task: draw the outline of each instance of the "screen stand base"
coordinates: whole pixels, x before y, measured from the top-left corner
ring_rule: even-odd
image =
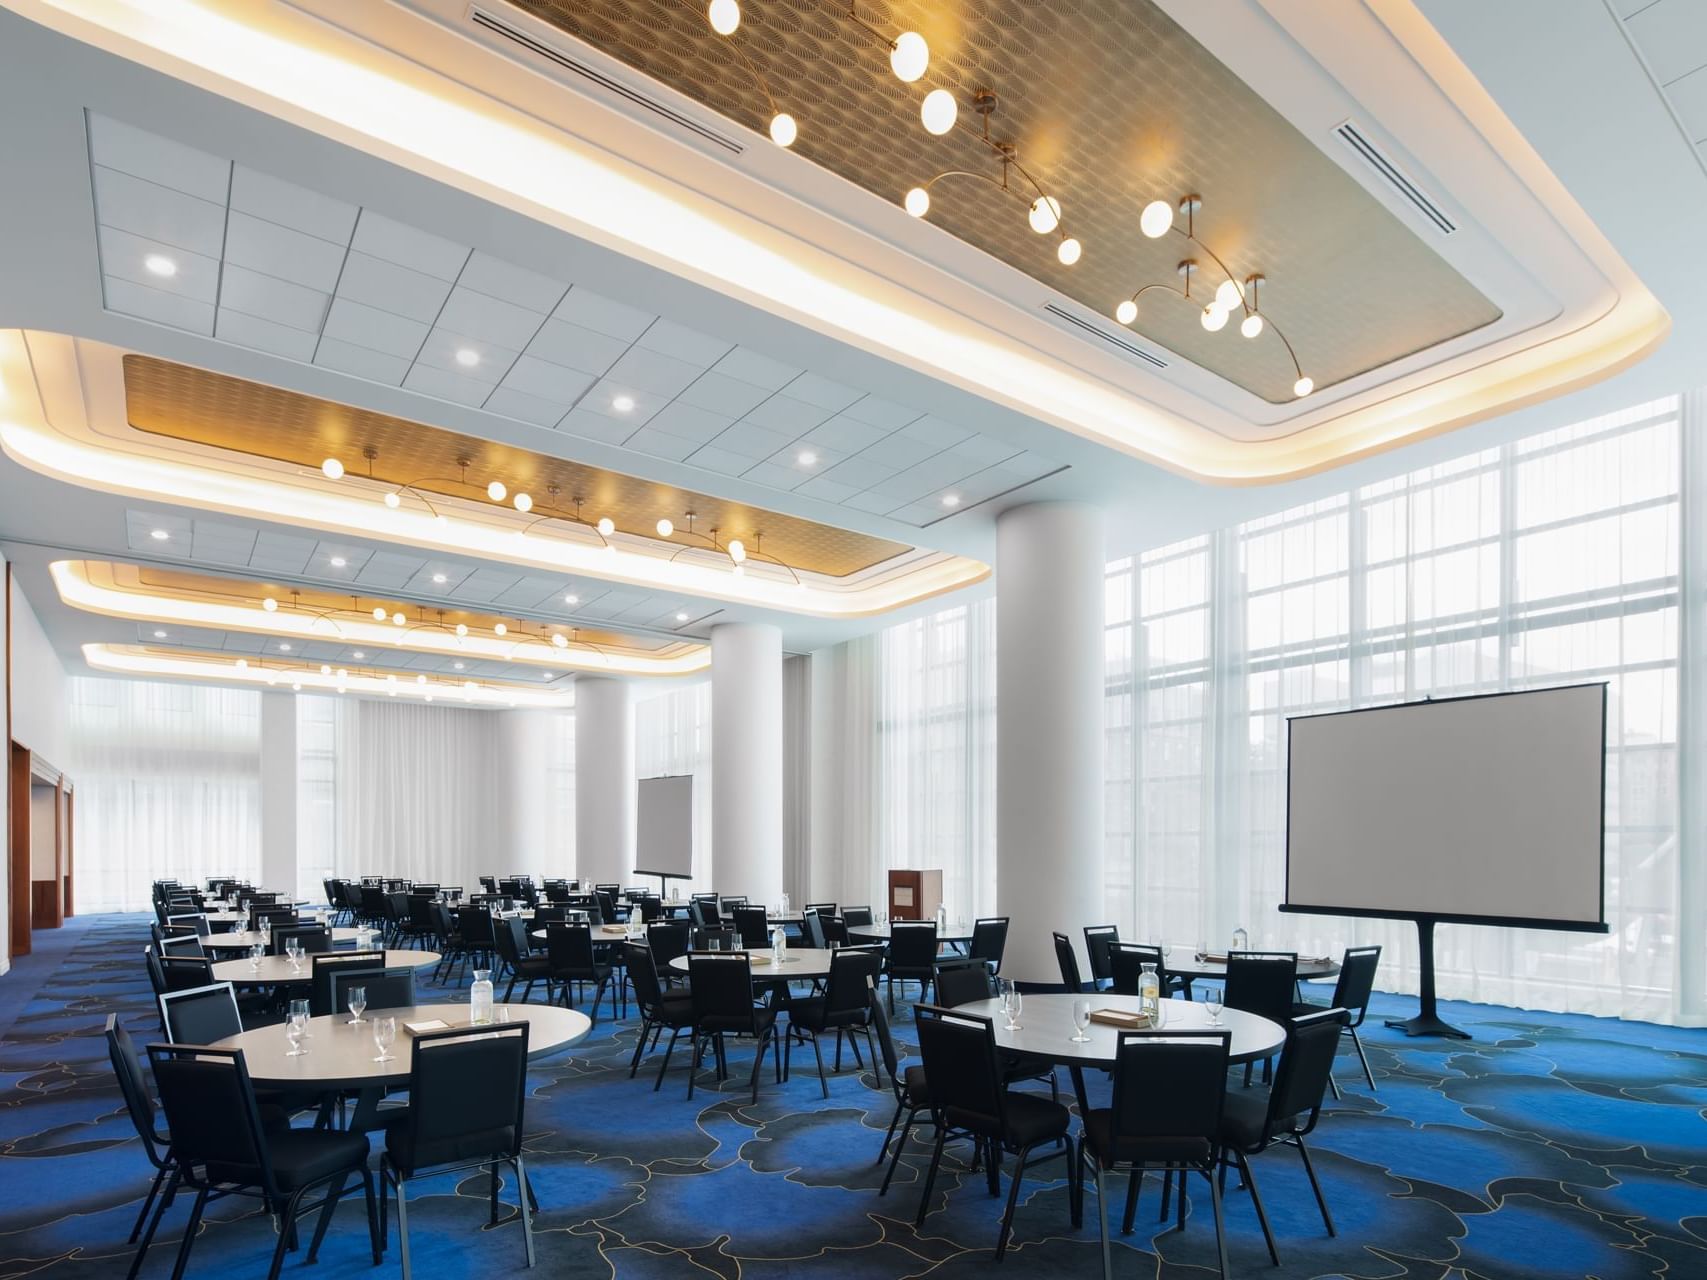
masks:
[[[1420,984],[1418,1015],[1409,1019],[1389,1019],[1384,1023],[1387,1027],[1402,1031],[1408,1036],[1436,1036],[1469,1040],[1470,1034],[1445,1022],[1437,1016],[1433,939],[1434,919],[1419,918],[1417,922],[1419,937]]]

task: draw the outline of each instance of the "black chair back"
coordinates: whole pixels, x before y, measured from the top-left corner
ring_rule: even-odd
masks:
[[[1350,1025],[1357,1026],[1363,1022],[1372,993],[1382,948],[1378,945],[1347,948],[1344,953],[1341,968],[1331,1005],[1346,1010],[1351,1017]]]
[[[1297,962],[1296,953],[1282,952],[1236,951],[1229,954],[1223,998],[1225,1007],[1259,1015],[1285,1026],[1292,1016]]]
[[[331,1011],[339,1014],[348,1010],[348,990],[353,987],[365,987],[368,1009],[378,1010],[410,1008],[416,1003],[415,970],[406,968],[397,968],[368,973],[357,970],[334,970],[330,972]]]
[[[270,955],[285,955],[289,939],[293,937],[299,939],[304,954],[324,954],[331,950],[332,936],[329,930],[317,924],[276,928],[272,931]]]
[[[1092,980],[1097,983],[1111,978],[1107,949],[1110,944],[1119,940],[1118,927],[1113,925],[1085,927],[1083,931]]]
[[[690,918],[694,926],[702,928],[715,928],[721,924],[721,918],[716,901],[712,899],[695,899],[689,903]]]
[[[197,988],[211,984],[213,980],[211,961],[202,955],[179,955],[163,954],[157,959],[163,976],[165,992],[174,992]]]
[[[385,973],[385,953],[381,951],[358,951],[331,955],[316,955],[311,959],[310,982],[310,1012],[312,1016],[326,1016],[341,1010],[333,1003],[331,980],[333,975],[352,972],[372,976]]]
[[[210,932],[210,926],[204,913],[195,912],[184,914],[168,915],[165,923],[169,926],[181,926],[188,927],[198,936],[207,936]]]
[[[877,949],[851,948],[837,952],[831,957],[829,974],[824,993],[824,1007],[826,1017],[862,1010],[869,1002],[868,989],[881,972],[882,956]]]
[[[847,945],[850,940],[848,926],[843,918],[826,916],[819,914],[816,918],[826,946],[832,944],[840,946]]]
[[[1070,938],[1063,933],[1053,932],[1052,937],[1059,970],[1063,986],[1070,992],[1078,992],[1084,988]]]
[[[505,964],[513,971],[519,968],[521,959],[528,949],[525,926],[518,916],[492,920],[496,951]]]
[[[614,923],[617,919],[618,912],[617,905],[617,894],[619,886],[596,888],[595,895],[603,919]]]
[[[662,1002],[662,989],[657,966],[656,946],[630,942],[622,945],[625,969],[635,994],[636,1001],[644,1015],[650,1016]]]
[[[950,1008],[991,998],[990,973],[983,960],[972,957],[956,957],[937,961],[936,967],[936,1000],[939,1005]]]
[[[815,948],[823,949],[829,945],[822,917],[816,912],[808,911],[803,918],[803,928],[808,945]]]
[[[740,937],[742,946],[754,950],[766,949],[770,943],[767,913],[763,906],[749,906],[743,905],[735,908],[733,913],[736,930]]]
[[[736,935],[731,927],[706,927],[693,930],[692,939],[692,947],[696,950],[709,950],[732,951],[736,945]]]
[[[190,989],[167,992],[158,997],[162,1025],[169,1043],[208,1045],[242,1032],[243,1028],[231,983],[220,982]]]
[[[567,908],[561,905],[551,905],[536,907],[532,924],[537,929],[552,923],[564,923],[567,919],[566,912]]]
[[[1342,1030],[1348,1020],[1346,1011],[1337,1007],[1292,1020],[1270,1092],[1264,1135],[1265,1140],[1279,1133],[1307,1134],[1314,1129],[1326,1093]]]
[[[866,995],[867,1004],[871,1011],[872,1025],[876,1032],[879,1048],[893,1088],[899,1093],[900,1087],[899,1059],[889,1022],[883,1003],[876,995],[876,980],[874,976],[868,981]]]
[[[1114,1065],[1109,1148],[1103,1154],[1107,1162],[1167,1161],[1206,1164],[1214,1157],[1224,1104],[1231,1031],[1202,1029],[1190,1031],[1123,1031],[1119,1034]]]
[[[127,1111],[151,1161],[158,1166],[163,1160],[166,1140],[155,1128],[155,1108],[134,1042],[128,1032],[118,1022],[118,1014],[108,1014],[105,1033],[110,1059]]]
[[[242,1051],[213,1049],[203,1046],[150,1044],[147,1050],[171,1140],[171,1151],[181,1171],[206,1166],[220,1181],[264,1187],[271,1195],[274,1185],[265,1136]]]
[[[249,911],[249,930],[258,931],[263,920],[267,921],[268,927],[274,929],[293,926],[299,923],[299,917],[294,908],[289,906],[276,907],[269,906],[250,906]]]
[[[470,905],[462,908],[459,917],[461,933],[465,945],[474,949],[490,949],[496,946],[492,913],[486,906]]]
[[[687,954],[691,939],[691,926],[685,922],[656,922],[648,925],[646,931],[652,962],[656,971],[661,972],[677,957]]]
[[[747,951],[729,952],[691,952],[688,957],[690,985],[695,1023],[703,1030],[749,1030],[756,1026],[750,961]]]
[[[405,1142],[388,1144],[388,1153],[408,1177],[432,1166],[517,1158],[522,1145],[529,1025],[524,1021],[475,1029],[455,1028],[413,1036],[411,1048],[410,1101]]]
[[[163,957],[184,957],[203,958],[206,954],[200,937],[192,933],[187,935],[161,936],[156,945],[156,952]]]
[[[649,924],[663,918],[664,912],[662,899],[655,895],[644,895],[639,900],[640,917],[643,922]]]
[[[1140,994],[1139,987],[1143,965],[1147,963],[1155,965],[1158,979],[1158,995],[1165,995],[1169,981],[1162,948],[1145,944],[1113,942],[1105,946],[1113,992],[1134,997]]]
[[[938,946],[937,928],[934,921],[895,921],[891,927],[889,953],[891,970],[931,970],[935,964]]]
[[[915,1028],[933,1112],[943,1117],[949,1126],[987,1137],[1001,1137],[1005,1132],[1005,1087],[997,1058],[992,1021],[935,1006],[915,1005]]]
[[[981,918],[975,920],[973,935],[968,955],[984,962],[993,970],[999,970],[1004,953],[1010,918],[1005,917]]]
[[[596,961],[590,925],[584,923],[567,923],[547,926],[547,953],[552,970],[560,972],[593,971]]]
[[[821,914],[827,916],[837,916],[837,903],[830,902],[826,903],[807,903],[803,909],[804,915]]]
[[[873,914],[871,906],[848,906],[842,913],[842,918],[849,928],[859,927],[863,928],[873,926]]]

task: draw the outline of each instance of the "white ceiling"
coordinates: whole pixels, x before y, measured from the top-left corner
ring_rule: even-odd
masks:
[[[1683,135],[1707,169],[1707,5],[1700,0],[1613,0],[1615,8],[1632,43],[1667,102]]]
[[[581,438],[922,527],[1060,469],[1059,463],[915,408],[849,387],[586,289],[99,114],[89,114],[89,142],[105,306],[115,312],[470,407]],[[165,279],[144,267],[151,254],[167,257],[178,270]]]

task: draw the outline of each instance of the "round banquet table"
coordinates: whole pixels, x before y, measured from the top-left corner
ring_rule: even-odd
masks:
[[[1164,966],[1169,976],[1181,978],[1184,993],[1189,999],[1194,980],[1224,980],[1226,975],[1226,959],[1199,959],[1195,948],[1173,947],[1167,950]],[[1310,958],[1299,956],[1296,975],[1300,981],[1338,976],[1341,967],[1330,958]]]
[[[258,1028],[216,1042],[214,1047],[242,1049],[251,1079],[257,1087],[315,1091],[359,1090],[359,1099],[350,1127],[357,1130],[371,1127],[378,1101],[387,1087],[407,1086],[410,1070],[411,1048],[403,1023],[439,1019],[452,1026],[467,1025],[468,1004],[434,1003],[390,1010],[367,1010],[364,1023],[350,1024],[348,1012],[309,1019],[305,1054],[290,1058],[285,1022]],[[497,1004],[494,1016],[529,1025],[528,1054],[530,1060],[563,1050],[587,1037],[592,1025],[583,1013],[547,1004]],[[398,1026],[396,1038],[389,1051],[393,1060],[382,1063],[373,1061],[378,1052],[372,1038],[372,1021],[377,1016],[396,1016]]]
[[[216,962],[211,965],[213,981],[227,981],[236,986],[268,986],[310,982],[312,974],[312,955],[304,955],[300,968],[293,969],[286,956],[262,956],[258,970],[252,968],[250,959],[239,958]],[[441,958],[439,953],[427,950],[386,950],[384,963],[387,968],[424,967],[438,964]]]
[[[891,931],[888,925],[874,925],[864,926],[848,926],[848,932],[851,939],[863,939],[886,944],[891,940]],[[969,946],[973,936],[962,923],[944,930],[939,930],[937,937],[939,944],[948,944],[958,946]]]
[[[1089,1109],[1081,1073],[1086,1067],[1106,1069],[1114,1065],[1120,1028],[1092,1021],[1086,1029],[1087,1042],[1074,1043],[1073,1002],[1077,999],[1089,999],[1092,1010],[1113,1009],[1136,1012],[1141,1009],[1141,998],[1102,992],[1024,994],[1016,1031],[1008,1031],[998,998],[955,1006],[954,1012],[992,1019],[997,1049],[1070,1067],[1082,1115]],[[1237,1010],[1222,1009],[1221,1028],[1231,1032],[1229,1060],[1233,1063],[1247,1062],[1277,1054],[1285,1042],[1285,1029],[1269,1019]],[[1178,999],[1160,1000],[1161,1022],[1156,1029],[1166,1031],[1212,1030],[1210,1015],[1204,1004]]]
[[[265,944],[268,940],[258,932],[244,930],[206,935],[201,940],[204,949],[245,949],[256,944]],[[339,927],[331,931],[333,945],[353,944],[357,939],[359,932],[357,928]]]
[[[754,982],[765,982],[805,980],[827,977],[830,971],[831,959],[837,952],[829,949],[791,947],[786,950],[784,964],[780,970],[770,964],[770,949],[748,951]],[[675,957],[668,963],[672,971],[684,975],[689,973],[689,955]]]

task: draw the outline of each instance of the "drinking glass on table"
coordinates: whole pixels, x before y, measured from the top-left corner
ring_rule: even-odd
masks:
[[[293,971],[300,971],[301,961],[303,953],[300,937],[292,936],[286,940],[286,954]]]
[[[367,1005],[367,999],[365,986],[351,986],[346,992],[348,1010],[352,1016],[348,1022],[352,1025],[363,1023],[363,1013]]]
[[[310,1002],[305,998],[296,998],[289,1001],[288,1016],[300,1015],[304,1020],[304,1032],[302,1036],[306,1039],[313,1038],[312,1032],[307,1029],[307,1021],[311,1015]]]
[[[290,1048],[286,1056],[303,1056],[309,1051],[301,1046],[306,1034],[307,1016],[305,1012],[298,1012],[293,1009],[287,1021],[286,1033]]]
[[[378,1056],[371,1060],[375,1062],[384,1062],[393,1061],[394,1057],[388,1051],[395,1039],[396,1031],[396,1016],[378,1016],[372,1020],[372,1035],[375,1046],[379,1051]]]
[[[1079,998],[1073,1002],[1073,1018],[1076,1031],[1070,1040],[1076,1043],[1083,1043],[1088,1042],[1090,1038],[1086,1032],[1090,1022],[1091,1006],[1089,999]]]
[[[260,943],[254,943],[249,948],[249,956],[251,971],[258,973],[262,959],[265,953],[265,945]]]
[[[1221,989],[1206,990],[1204,1000],[1205,1006],[1210,1016],[1210,1025],[1216,1027],[1221,1026],[1221,1014],[1223,1006],[1223,993]]]

